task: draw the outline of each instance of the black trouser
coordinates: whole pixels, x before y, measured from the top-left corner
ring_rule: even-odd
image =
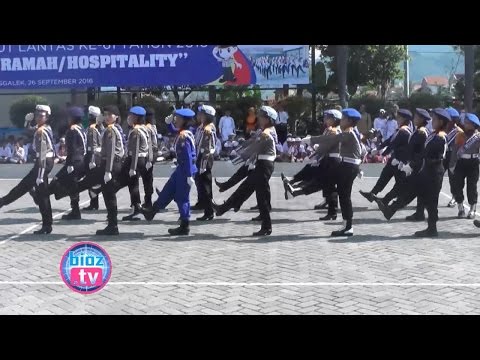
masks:
[[[300,171],[295,174],[290,182],[292,184],[294,184],[301,181],[309,181],[313,179],[316,176],[317,172],[319,166],[314,166],[311,164],[307,164],[307,165],[303,167]]]
[[[375,194],[375,195],[379,193],[386,187],[389,182],[395,175],[395,169],[399,170],[398,169],[398,168],[392,165],[391,164],[391,159],[384,167],[378,180],[374,187],[371,191],[371,193]]]
[[[78,192],[80,193],[97,185],[101,185],[101,190],[107,210],[107,218],[109,226],[117,226],[117,217],[118,211],[116,193],[116,182],[119,176],[122,166],[120,157],[115,157],[113,164],[111,174],[113,179],[106,184],[104,182],[104,178],[106,166],[106,163],[103,159],[101,166],[93,169],[78,183]]]
[[[270,161],[258,160],[254,170],[249,173],[246,179],[227,200],[225,203],[228,208],[240,208],[245,201],[252,195],[255,190],[256,193],[257,201],[262,221],[262,228],[267,229],[271,229],[271,225],[270,210],[271,206],[270,201],[271,197],[269,181],[274,169],[274,163]]]
[[[360,170],[358,165],[347,163],[342,161],[337,167],[334,175],[335,183],[337,188],[342,215],[343,219],[347,222],[346,227],[349,228],[352,226],[353,212],[353,208],[351,198],[351,194],[354,181],[358,174]]]
[[[438,199],[442,187],[444,171],[443,164],[435,164],[425,165],[424,169],[418,173],[418,175],[412,178],[408,176],[407,184],[405,188],[405,192],[400,193],[396,201],[391,204],[390,208],[394,213],[400,209],[406,206],[417,197],[417,211],[419,210],[418,205],[423,206],[427,209],[428,215],[428,221],[429,225],[435,225],[438,220]]]
[[[54,194],[59,191],[68,193],[70,197],[71,203],[72,211],[79,211],[79,200],[80,198],[78,190],[78,182],[81,178],[85,176],[85,172],[84,159],[80,160],[77,160],[73,162],[74,171],[69,174],[67,170],[69,166],[64,165],[58,172],[55,176],[53,181],[49,184],[49,193]]]
[[[447,171],[448,175],[450,190],[450,192],[454,198],[455,188],[455,183],[454,174],[450,171],[449,166],[450,161],[452,153],[451,151],[447,151],[446,154],[445,158],[443,161],[443,165],[445,170]]]
[[[406,174],[398,169],[399,168],[394,168],[393,170],[393,174],[395,179],[395,183],[392,189],[384,196],[383,200],[384,204],[388,205],[393,199],[397,198],[401,190],[405,187],[406,181]]]
[[[84,159],[85,175],[85,176],[89,176],[90,175],[92,171],[89,167],[90,162],[93,155],[95,154],[92,152],[87,152],[87,153]],[[98,200],[98,196],[92,197],[92,196],[89,191],[90,203],[90,207],[98,208],[99,207]],[[100,160],[95,159],[95,164],[97,165],[96,167],[100,166]]]
[[[52,212],[48,187],[48,177],[54,165],[54,158],[47,158],[43,176],[43,182],[38,187],[36,183],[39,172],[39,168],[37,164],[30,171],[7,195],[3,197],[3,205],[9,205],[27,193],[33,188],[35,191],[37,196],[39,209],[42,217],[42,222],[43,226],[51,226],[53,221],[52,218]]]
[[[115,183],[115,193],[126,186],[130,187],[129,188],[131,201],[131,205],[135,206],[139,206],[141,204],[141,200],[139,190],[139,177],[141,175],[143,182],[147,173],[146,165],[147,159],[144,157],[138,158],[136,169],[136,176],[130,177],[129,173],[131,166],[132,159],[129,155],[124,162]],[[153,184],[145,184],[144,182],[145,192],[150,194],[150,199],[153,192]]]
[[[145,158],[138,158],[136,170],[137,174],[133,177],[129,177],[129,173],[131,164],[131,159],[129,156],[123,164],[122,170],[117,183],[118,189],[117,191],[126,186],[128,186],[131,200],[131,206],[139,206],[141,202],[139,187],[139,177],[142,178],[145,194],[145,205],[148,207],[152,205],[151,199],[153,192],[153,165],[148,171],[146,167],[147,159]]]
[[[211,166],[207,165],[206,171],[202,173],[198,172],[195,177],[195,181],[197,190],[198,198],[198,203],[204,210],[205,215],[213,215],[214,211],[213,212],[212,201],[213,197],[212,188],[212,179]]]
[[[227,181],[223,183],[222,188],[226,189],[227,190],[239,183],[248,176],[249,172],[248,165],[242,165]]]
[[[456,203],[463,203],[464,199],[464,194],[463,190],[465,185],[465,181],[466,179],[467,195],[468,203],[471,205],[476,204],[478,198],[477,183],[479,179],[479,162],[478,157],[474,159],[459,159],[457,162],[454,173],[454,191],[451,193],[454,195]]]
[[[323,196],[326,200],[328,205],[328,215],[336,215],[338,208],[338,193],[336,187],[335,180],[334,176],[337,170],[341,163],[339,158],[329,157],[325,159],[325,170],[323,188]]]

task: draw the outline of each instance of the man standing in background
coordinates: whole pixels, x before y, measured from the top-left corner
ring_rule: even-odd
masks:
[[[357,125],[357,127],[361,134],[366,135],[372,127],[372,121],[371,116],[370,114],[366,112],[366,108],[364,104],[363,103],[360,107],[361,118]]]
[[[228,140],[230,135],[235,134],[236,134],[235,128],[235,124],[234,120],[231,116],[231,114],[230,110],[226,110],[224,116],[220,118],[218,129],[219,129],[220,136],[222,140],[222,144]]]

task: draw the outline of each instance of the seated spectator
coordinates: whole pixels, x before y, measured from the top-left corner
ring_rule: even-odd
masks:
[[[23,142],[24,141],[20,140],[15,144],[15,150],[12,157],[10,158],[10,162],[12,163],[21,164],[25,163],[25,151],[23,147]]]
[[[15,147],[15,142],[16,144],[15,137],[12,135],[11,135],[8,137],[8,141],[6,145],[7,146],[9,147],[12,154],[13,154]]]
[[[301,138],[297,137],[295,140],[295,143],[294,147],[295,149],[293,155],[294,156],[293,161],[296,162],[303,162],[303,160],[306,156],[306,154],[305,145],[301,143]]]
[[[56,163],[61,164],[65,162],[67,153],[66,152],[65,138],[62,137],[59,143],[55,145],[55,149],[56,157],[54,161],[54,163]]]
[[[13,154],[11,149],[5,141],[2,141],[0,148],[0,163],[4,163],[9,162],[9,161]]]
[[[214,160],[220,160],[220,156],[222,151],[222,144],[220,138],[217,137],[216,143],[214,156]]]
[[[228,136],[228,140],[224,143],[222,152],[221,153],[220,157],[225,160],[230,160],[231,157],[230,157],[232,150],[238,147],[238,143],[235,139],[235,134],[231,134]]]

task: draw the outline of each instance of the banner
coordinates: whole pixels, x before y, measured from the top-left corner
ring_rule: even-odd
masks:
[[[110,86],[129,87],[148,87],[174,85],[261,85],[280,87],[284,84],[309,84],[309,45],[0,45],[0,89],[38,89],[104,87]]]

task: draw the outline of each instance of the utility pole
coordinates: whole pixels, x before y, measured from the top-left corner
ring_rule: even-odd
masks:
[[[337,45],[337,53],[338,85],[340,101],[340,105],[344,108],[348,107],[348,103],[346,98],[347,88],[347,73],[348,53],[348,49],[347,45]]]
[[[473,91],[474,69],[474,45],[466,45],[465,48],[465,87],[464,100],[466,112],[472,112],[473,104]]]
[[[408,45],[405,45],[406,49],[406,58],[404,62],[404,93],[406,98],[409,98],[410,94],[409,83],[409,56],[408,58],[409,50]]]
[[[317,121],[316,108],[317,103],[316,100],[317,95],[315,77],[315,65],[316,67],[315,58],[315,45],[312,45],[311,48],[311,67],[312,71],[311,78],[311,85],[312,105],[312,123],[316,123]]]

